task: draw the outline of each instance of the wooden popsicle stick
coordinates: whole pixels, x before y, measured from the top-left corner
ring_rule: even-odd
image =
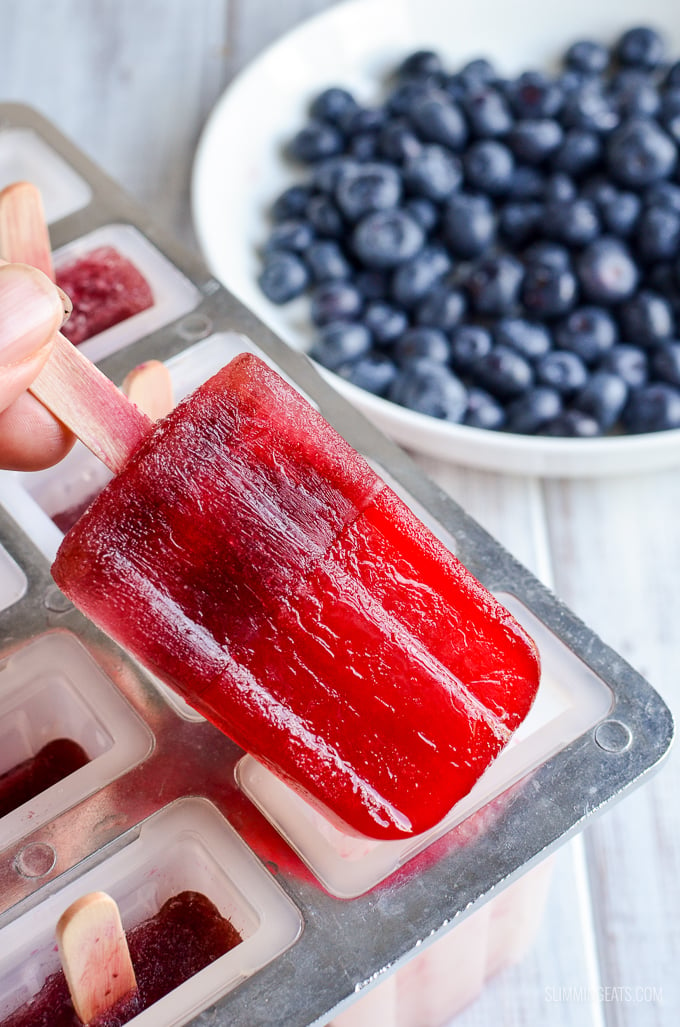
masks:
[[[95,892],[81,897],[65,910],[57,924],[56,931],[59,954],[75,1011],[84,1024],[107,1012],[119,1001],[137,990],[137,984],[118,908],[114,900],[104,892]]]
[[[151,360],[143,363],[132,369],[123,380],[121,388],[127,397],[153,421],[158,420],[170,412],[174,405],[173,387],[170,374],[166,366],[161,361]]]
[[[110,469],[117,474],[151,429],[152,421],[139,409],[63,335],[59,332],[50,356],[29,390]],[[30,183],[21,182],[7,187],[0,192],[0,257],[8,261],[31,264],[46,271],[45,245],[49,253],[49,240],[40,191]]]
[[[32,183],[21,181],[10,184],[0,192],[0,254],[8,261],[28,264],[37,268],[54,280],[54,272],[50,239],[40,192]]]

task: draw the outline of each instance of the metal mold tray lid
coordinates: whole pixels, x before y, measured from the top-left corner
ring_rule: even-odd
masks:
[[[321,1025],[414,951],[452,928],[487,899],[583,827],[587,820],[646,778],[669,751],[673,734],[671,713],[649,683],[597,637],[436,485],[424,477],[406,454],[384,436],[325,381],[306,357],[290,349],[219,283],[195,255],[184,253],[115,185],[35,112],[15,105],[0,105],[2,123],[19,124],[39,134],[90,185],[92,203],[54,226],[57,245],[110,219],[124,220],[146,235],[195,285],[200,298],[194,314],[102,360],[101,367],[117,383],[131,367],[145,359],[168,360],[186,348],[191,326],[198,326],[197,337],[214,332],[238,332],[250,337],[275,365],[305,392],[346,439],[387,474],[455,543],[456,554],[490,590],[512,596],[609,689],[612,698],[605,716],[542,760],[539,765],[363,895],[348,900],[330,896],[281,842],[278,850],[256,833],[247,839],[300,909],[305,928],[291,949],[220,1000],[204,1022],[265,1027],[280,1023],[290,1027]],[[0,516],[0,542],[27,577],[30,588],[47,580],[47,563],[11,518]],[[84,618],[67,612],[68,625],[105,649],[111,645]],[[244,813],[245,798],[232,789],[225,798],[226,814],[237,819],[260,816],[254,809]],[[11,607],[0,616],[18,627]],[[283,854],[274,865],[271,851]],[[30,627],[40,629],[37,613]]]

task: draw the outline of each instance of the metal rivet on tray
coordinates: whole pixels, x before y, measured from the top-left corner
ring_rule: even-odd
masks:
[[[210,318],[202,314],[193,314],[182,319],[177,326],[177,333],[184,339],[188,341],[197,341],[207,336],[212,330],[213,324]]]
[[[598,726],[595,732],[595,741],[602,749],[608,752],[617,753],[623,752],[627,750],[631,744],[632,740],[632,734],[629,728],[620,721],[611,719],[604,722]]]
[[[15,857],[15,869],[21,876],[29,878],[40,878],[50,873],[56,864],[57,856],[55,849],[47,843],[36,842],[26,845]]]
[[[45,593],[43,600],[44,605],[47,610],[54,613],[64,613],[72,608],[72,603],[61,591],[56,585],[49,587]]]

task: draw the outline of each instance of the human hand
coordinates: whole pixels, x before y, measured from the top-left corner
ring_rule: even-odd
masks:
[[[0,269],[0,468],[21,470],[38,470],[58,462],[72,446],[75,438],[40,402],[26,391],[41,370],[50,353],[56,335],[64,319],[64,297],[47,276],[34,268],[19,264],[1,264]]]

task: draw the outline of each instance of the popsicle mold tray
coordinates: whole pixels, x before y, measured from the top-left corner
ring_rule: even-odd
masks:
[[[407,457],[332,390],[305,356],[290,350],[216,281],[199,259],[178,249],[120,190],[35,112],[17,105],[0,105],[0,187],[20,178],[33,180],[43,191],[57,268],[100,247],[110,247],[139,270],[151,288],[152,303],[87,339],[82,348],[116,383],[145,359],[166,361],[178,399],[244,348],[258,353],[287,377],[376,468],[482,582],[510,608],[539,644],[543,668],[538,700],[511,745],[437,829],[410,841],[381,843],[344,836],[151,677],[75,610],[51,581],[49,566],[66,524],[106,480],[106,471],[78,445],[61,465],[45,472],[0,474],[0,783],[55,741],[78,747],[83,758],[0,817],[0,1020],[36,992],[56,964],[52,928],[63,908],[86,890],[109,890],[119,902],[126,929],[153,915],[169,895],[184,889],[205,893],[241,934],[242,942],[134,1022],[184,1024],[211,1007],[210,1022],[232,1027],[392,1024],[399,984],[423,958],[433,958],[455,982],[438,1019],[451,1014],[489,974],[526,943],[546,880],[545,858],[594,815],[657,767],[671,744],[673,726],[668,709],[645,681],[599,640],[449,498],[422,476]],[[535,912],[526,911],[527,893],[533,894]]]

